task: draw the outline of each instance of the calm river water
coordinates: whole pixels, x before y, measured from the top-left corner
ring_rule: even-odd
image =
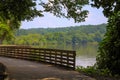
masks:
[[[76,66],[81,66],[85,67],[94,65],[96,61],[96,56],[98,52],[97,53],[98,47],[98,45],[96,44],[86,44],[88,45],[81,46],[78,48],[76,50],[77,55],[76,60]]]

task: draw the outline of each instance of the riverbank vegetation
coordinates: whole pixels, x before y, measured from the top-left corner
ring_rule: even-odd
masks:
[[[96,65],[92,66],[88,66],[85,68],[81,66],[77,66],[76,69],[77,71],[88,76],[90,76],[96,79],[97,80],[120,80],[120,78],[119,74],[117,74],[113,76],[110,71],[109,69],[98,69],[94,66]]]
[[[59,49],[59,46],[64,47],[66,45],[70,45],[74,47],[76,46],[88,44],[86,43],[93,43],[93,44],[97,43],[101,41],[106,31],[105,26],[106,28],[106,24],[101,24],[99,25],[88,25],[80,26],[76,26],[61,28],[39,28],[33,29],[35,28],[31,29],[21,29],[16,31],[15,36],[12,40],[8,42],[9,41],[4,41],[4,44],[8,44],[21,45],[28,45],[36,47],[43,47],[41,48],[48,46],[53,46],[52,48],[54,48],[54,46],[58,45],[59,45],[58,47]]]

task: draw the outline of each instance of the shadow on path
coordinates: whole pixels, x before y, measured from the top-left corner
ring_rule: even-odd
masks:
[[[4,65],[6,65],[8,72],[9,75],[9,79],[7,80],[96,80],[94,79],[89,77],[79,73],[79,72],[71,70],[67,70],[59,67],[57,67],[54,65],[39,63],[25,60],[10,58],[0,57],[0,62],[4,63]]]

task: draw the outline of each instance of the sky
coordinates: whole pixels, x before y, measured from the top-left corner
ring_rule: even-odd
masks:
[[[105,23],[107,23],[107,18],[105,18],[102,12],[102,11],[101,7],[100,9],[93,8],[89,6],[87,6],[83,8],[89,10],[89,12],[88,17],[84,20],[87,20],[85,22],[77,23],[75,23],[73,19],[59,18],[55,16],[53,16],[53,14],[48,13],[44,13],[44,17],[38,17],[33,19],[33,21],[28,21],[30,22],[24,21],[22,22],[21,27],[22,29],[37,28],[52,28],[67,27],[73,26],[88,25],[95,25]]]

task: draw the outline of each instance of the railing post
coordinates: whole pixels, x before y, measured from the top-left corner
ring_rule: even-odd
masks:
[[[73,56],[74,60],[73,68],[75,71],[76,59],[76,51],[73,51],[74,58]]]

